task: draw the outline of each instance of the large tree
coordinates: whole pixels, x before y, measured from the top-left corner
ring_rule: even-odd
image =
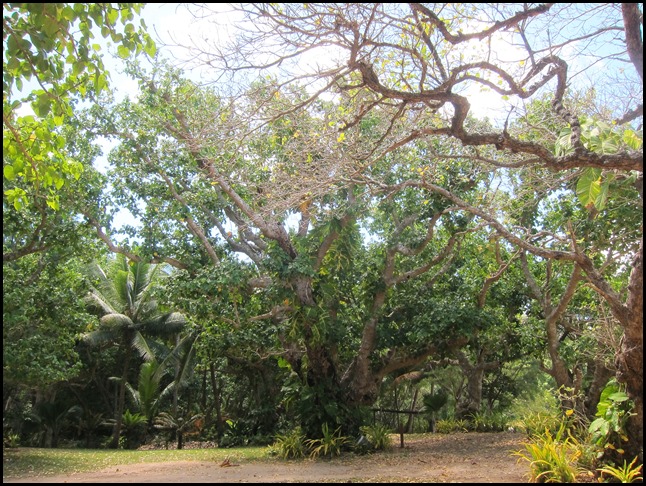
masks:
[[[237,9],[243,17],[243,33],[227,47],[209,45],[206,40],[193,48],[194,57],[213,67],[215,76],[231,76],[231,89],[244,85],[244,80],[269,72],[277,75],[282,90],[296,83],[312,86],[309,94],[278,111],[253,114],[256,120],[264,114],[269,121],[311,104],[325,93],[352,100],[328,119],[341,139],[376,113],[391,115],[387,122],[372,127],[379,144],[364,148],[363,164],[372,166],[386,153],[393,153],[415,141],[439,136],[454,139],[465,147],[463,154],[497,167],[537,169],[542,168],[567,178],[578,177],[583,203],[595,206],[603,201],[591,193],[605,190],[609,180],[633,183],[642,201],[643,148],[634,128],[642,121],[643,66],[642,15],[640,4],[473,4],[376,4],[245,4]],[[465,201],[431,177],[421,177],[399,185],[385,184],[360,171],[354,179],[390,192],[406,187],[441,195],[491,225],[510,242],[542,258],[568,260],[580,268],[585,279],[606,302],[624,331],[621,349],[616,358],[618,375],[635,404],[635,415],[631,417],[629,454],[641,454],[643,413],[643,239],[638,234],[626,256],[633,270],[619,290],[583,236],[564,226],[554,236],[558,239],[540,238],[540,229],[520,231],[496,219],[493,214]],[[509,129],[513,120],[524,113],[523,102],[546,95],[550,97],[550,122],[567,134],[567,149],[558,146],[559,134],[545,130],[539,140],[529,139]],[[585,77],[593,78],[598,102],[597,119],[615,127],[621,143],[612,150],[606,150],[595,132],[585,138],[587,113],[581,113],[567,98],[573,90],[586,88]],[[467,123],[478,89],[496,94],[506,114],[495,129],[473,130]],[[449,162],[455,154],[431,149],[427,154],[432,160]],[[338,158],[337,173],[357,162],[357,157]],[[311,191],[303,164],[300,172],[303,195]],[[618,231],[641,233],[641,228],[625,227],[619,222],[612,225]],[[266,92],[268,100],[276,95],[277,89]],[[201,15],[210,8],[203,5]],[[482,153],[489,147],[494,153]]]
[[[264,301],[260,315],[226,315],[242,328],[246,322],[277,326],[274,338],[282,348],[283,359],[294,371],[317,413],[305,414],[312,434],[320,433],[320,423],[346,419],[352,408],[374,402],[382,379],[393,371],[407,369],[424,361],[429,355],[464,344],[474,319],[462,319],[469,313],[453,314],[432,291],[432,282],[446,273],[463,237],[478,229],[469,216],[441,198],[404,185],[409,173],[429,170],[418,166],[419,156],[431,148],[425,140],[371,168],[373,177],[398,187],[392,192],[351,182],[355,173],[363,171],[364,150],[376,142],[373,127],[389,122],[378,113],[340,138],[327,120],[326,110],[345,110],[345,105],[321,101],[311,110],[274,120],[253,132],[247,124],[247,113],[278,111],[305,95],[303,90],[279,92],[271,82],[260,83],[245,97],[227,103],[211,89],[200,88],[171,72],[162,71],[143,81],[144,90],[138,104],[128,101],[94,116],[102,120],[99,131],[121,141],[109,158],[114,165],[114,197],[141,218],[142,227],[132,233],[143,240],[141,253],[114,241],[106,231],[102,215],[88,211],[86,215],[109,246],[135,260],[165,261],[199,278],[210,266],[227,273],[229,254],[235,252],[251,263],[255,274],[245,279],[241,293],[262,292]],[[490,173],[475,171],[476,162],[456,162],[437,174],[453,192],[469,200],[477,198],[476,186],[485,192],[491,181]],[[406,300],[406,289],[417,280],[427,282],[426,315]],[[355,169],[337,173],[337,160],[355,159]],[[216,300],[225,285],[209,286],[200,290]],[[413,313],[416,321],[406,333],[396,332]],[[261,95],[268,89],[277,93],[270,104]],[[302,163],[315,167],[316,174],[300,172]]]

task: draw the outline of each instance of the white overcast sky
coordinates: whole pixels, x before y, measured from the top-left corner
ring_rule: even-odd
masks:
[[[209,8],[221,12],[215,19],[211,18],[207,21],[195,19],[184,5],[175,3],[149,3],[142,8],[141,16],[145,21],[149,32],[158,44],[158,50],[163,57],[180,61],[187,61],[190,57],[186,50],[178,47],[170,47],[171,44],[189,46],[199,42],[204,38],[208,38],[210,42],[218,38],[226,38],[230,33],[226,26],[233,17],[227,4],[223,3],[215,4],[209,4]],[[507,108],[502,109],[501,98],[490,93],[482,93],[478,87],[474,87],[472,91],[465,93],[469,98],[472,108],[472,113],[477,116],[488,116],[493,119],[496,113],[504,119],[507,114]],[[108,59],[106,55],[105,62],[112,74],[113,86],[117,87],[120,93],[128,94],[132,97],[136,96],[137,88],[137,82],[125,76],[120,74],[119,60]],[[201,77],[199,70],[194,69],[185,71],[186,75],[198,81]],[[509,54],[509,45],[505,49]]]

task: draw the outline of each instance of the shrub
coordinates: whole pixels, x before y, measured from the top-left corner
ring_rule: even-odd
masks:
[[[618,462],[618,458],[623,454],[622,442],[627,441],[626,427],[633,405],[626,394],[614,378],[607,385],[602,392],[597,408],[596,418],[590,425],[588,430],[591,436],[591,440],[599,449],[598,458],[606,462]]]
[[[309,439],[305,441],[306,445],[310,448],[310,456],[314,458],[318,457],[320,455],[327,457],[339,456],[344,445],[349,442],[349,438],[345,436],[340,436],[340,426],[334,432],[330,432],[326,422],[322,426],[323,437],[316,439]]]
[[[643,481],[642,472],[643,465],[639,464],[635,464],[638,458],[637,455],[628,466],[625,459],[621,467],[606,466],[598,469],[602,478],[604,474],[611,476],[622,483],[626,483],[639,482]]]
[[[543,434],[534,435],[529,442],[525,444],[525,452],[521,451],[514,452],[514,454],[530,463],[530,481],[535,482],[561,482],[568,483],[575,482],[578,472],[577,461],[581,453],[579,442],[569,433],[566,425],[562,423],[555,435],[547,428]]]
[[[386,450],[391,448],[392,444],[392,439],[390,435],[390,429],[386,426],[382,424],[376,424],[371,426],[364,426],[360,428],[361,432],[366,436],[371,445],[373,450]]]
[[[436,432],[439,433],[446,434],[456,432],[468,432],[468,421],[461,419],[444,419],[436,421]]]
[[[281,435],[277,435],[275,441],[271,447],[277,454],[280,458],[284,459],[301,458],[305,456],[306,449],[305,444],[305,437],[302,433],[301,428],[297,427],[288,433]]]
[[[469,426],[473,431],[483,432],[502,431],[507,429],[507,420],[502,412],[495,412],[491,413],[483,412],[479,412],[472,415]]]
[[[3,447],[14,448],[19,447],[20,445],[20,434],[11,433],[4,437],[3,440]]]

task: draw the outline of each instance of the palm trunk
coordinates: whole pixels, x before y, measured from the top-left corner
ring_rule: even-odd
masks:
[[[115,424],[113,429],[112,438],[110,445],[110,448],[117,449],[119,446],[120,433],[122,425],[122,417],[124,413],[126,384],[129,368],[129,364],[131,356],[131,348],[130,343],[127,339],[124,348],[125,348],[124,367],[119,388],[119,396],[115,414]]]

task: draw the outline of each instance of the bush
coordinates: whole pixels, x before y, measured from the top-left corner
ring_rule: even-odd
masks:
[[[446,434],[456,432],[468,432],[468,421],[461,419],[444,419],[442,420],[437,420],[435,428],[437,433]]]
[[[372,450],[389,450],[392,446],[392,439],[390,435],[391,431],[388,427],[382,424],[377,424],[370,426],[364,426],[360,428],[362,434],[366,437],[370,444]]]
[[[507,419],[502,412],[495,412],[491,413],[483,412],[478,412],[472,416],[468,426],[471,430],[479,432],[490,432],[503,431],[507,429]]]
[[[601,478],[605,474],[623,483],[643,482],[643,478],[642,473],[643,465],[639,464],[635,464],[638,458],[637,455],[629,465],[625,459],[623,463],[623,466],[619,467],[606,466],[597,470],[601,473]]]
[[[607,385],[602,392],[597,408],[596,418],[590,425],[588,431],[591,436],[591,440],[598,448],[598,459],[607,464],[620,464],[620,459],[623,452],[622,443],[628,440],[626,432],[626,426],[634,404],[614,378]]]
[[[577,464],[578,459],[581,454],[581,445],[569,432],[566,425],[562,423],[555,435],[548,428],[541,434],[534,435],[529,442],[525,444],[526,452],[518,451],[513,454],[530,462],[530,481],[535,482],[559,482],[568,483],[575,482],[579,471]]]
[[[340,434],[340,426],[334,432],[330,432],[327,422],[322,425],[323,438],[315,439],[309,439],[304,442],[309,448],[311,457],[315,458],[321,455],[327,457],[339,456],[341,453],[342,447],[349,442],[349,438]]]
[[[305,456],[306,449],[305,442],[305,437],[302,433],[301,428],[297,427],[288,433],[283,435],[277,435],[274,442],[271,446],[271,450],[275,452],[280,458],[284,459],[301,458]]]

